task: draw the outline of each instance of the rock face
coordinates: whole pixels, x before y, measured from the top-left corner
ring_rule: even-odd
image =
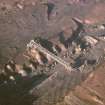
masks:
[[[35,7],[26,7],[23,12],[23,10],[12,9],[11,11],[5,11],[8,13],[5,13],[1,14],[0,21],[0,28],[1,26],[0,33],[1,31],[0,35],[1,39],[0,37],[0,43],[1,41],[0,46],[1,51],[0,53],[1,57],[0,61],[1,63],[5,63],[7,59],[8,60],[14,58],[15,60],[15,58],[18,54],[24,50],[27,42],[34,37],[34,35],[38,34],[39,32],[43,32],[44,30],[44,25],[46,28],[45,18],[46,20],[45,15],[46,14],[45,11],[46,10],[45,6],[42,5],[42,8],[40,5],[40,8]],[[35,17],[34,14],[37,15]],[[43,20],[41,19],[43,16]],[[37,12],[36,11],[37,9]],[[41,15],[39,16],[38,16],[39,15]],[[40,30],[42,31],[39,31]]]
[[[103,3],[99,3],[94,7],[93,8],[88,15],[87,15],[85,20],[87,24],[96,24],[103,23],[105,16],[103,13],[105,10],[104,3],[102,4]]]
[[[105,97],[104,99],[105,95],[104,97],[105,93],[104,90],[105,86],[104,82],[101,81],[104,80],[104,66],[105,68],[104,63],[100,66],[100,67],[96,68],[96,71],[91,73],[85,81],[80,85],[73,89],[75,90],[71,91],[69,92],[71,93],[69,93],[65,96],[63,101],[56,104],[57,105],[67,105],[71,104],[72,105],[77,105],[75,104],[80,105],[104,105],[105,103]]]
[[[12,0],[1,0],[0,3],[0,69],[0,87],[0,105],[105,105],[105,91],[104,93],[105,86],[104,80],[105,74],[104,68],[105,70],[105,58],[105,26],[104,22],[105,18],[104,14],[105,8],[104,6],[105,4],[104,0],[16,0],[10,1]],[[32,58],[37,58],[34,54],[30,58],[25,55],[26,47],[30,40],[34,40],[39,41],[40,45],[48,50],[58,56],[65,61],[69,63],[73,70],[72,72],[66,69],[61,65],[50,58],[42,52],[36,50],[38,58],[33,60]],[[45,61],[48,57],[51,62]],[[40,62],[35,62],[39,59],[40,57]],[[52,52],[55,51],[56,53]]]
[[[0,64],[3,64],[8,61],[7,60],[17,57],[19,53],[23,51],[26,44],[31,38],[32,40],[34,36],[40,36],[48,38],[49,37],[53,36],[57,36],[64,28],[65,27],[69,27],[73,29],[77,28],[76,27],[75,23],[70,18],[74,17],[78,17],[83,18],[84,16],[87,12],[86,12],[91,6],[94,2],[91,3],[91,1],[87,2],[88,1],[84,2],[84,5],[81,5],[81,0],[80,1],[73,0],[73,4],[68,4],[68,0],[58,1],[54,0],[52,3],[52,1],[48,1],[48,4],[46,0],[39,1],[35,0],[28,1],[26,0],[15,1],[15,0],[12,2],[9,0],[2,0],[0,4],[1,11],[0,14],[0,55],[1,59],[0,60]],[[53,6],[53,8],[50,8],[51,3]],[[76,5],[77,5],[75,8],[73,7]],[[51,11],[48,13],[49,9]],[[81,13],[81,9],[83,10]],[[86,6],[86,7],[84,6],[85,4]]]

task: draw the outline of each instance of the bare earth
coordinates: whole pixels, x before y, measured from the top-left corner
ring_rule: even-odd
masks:
[[[14,60],[17,64],[22,65],[27,61],[23,54],[25,52],[26,46],[30,41],[36,37],[39,37],[43,39],[49,40],[57,44],[59,43],[59,36],[63,34],[67,44],[70,44],[69,48],[67,49],[70,53],[74,47],[80,44],[81,46],[82,38],[86,35],[92,35],[96,37],[103,36],[105,36],[105,30],[102,26],[99,30],[95,28],[101,25],[105,26],[105,0],[0,0],[0,73],[4,68],[5,64],[10,60]],[[19,80],[16,80],[16,85],[14,81],[10,81],[1,83],[2,79],[1,78],[0,85],[0,105],[105,105],[105,47],[104,49],[105,43],[105,37],[103,37],[100,39],[98,38],[99,43],[95,45],[95,47],[89,49],[86,53],[82,53],[78,56],[76,54],[72,55],[71,53],[70,57],[63,58],[63,54],[57,54],[62,58],[66,61],[72,63],[72,59],[74,65],[72,66],[75,70],[73,73],[68,71],[60,65],[56,65],[53,69],[47,68],[50,72],[48,71],[47,73],[27,78],[23,78]],[[85,64],[85,60],[90,61],[88,66],[83,69],[82,68]],[[43,67],[36,70],[36,71],[42,69],[47,69]],[[83,63],[80,62],[83,56]],[[75,45],[71,42],[77,43],[79,44]],[[95,59],[96,64],[93,64]],[[78,24],[77,19],[79,22]],[[85,26],[86,23],[86,28]]]

